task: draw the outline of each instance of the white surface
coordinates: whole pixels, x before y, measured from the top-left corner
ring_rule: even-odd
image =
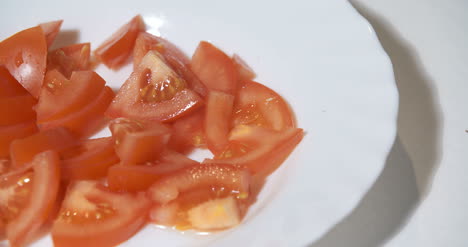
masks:
[[[230,231],[210,236],[198,236],[184,235],[149,227],[125,244],[127,246],[147,246],[153,243],[162,246],[181,246],[206,244],[213,241],[213,246],[302,246],[312,242],[353,209],[360,199],[380,173],[396,132],[397,94],[389,61],[368,24],[345,1],[340,0],[306,1],[276,3],[269,1],[235,1],[222,3],[211,1],[126,1],[107,3],[103,1],[54,1],[41,1],[27,4],[23,1],[3,1],[0,19],[0,35],[4,37],[19,30],[43,21],[65,18],[63,29],[68,31],[58,39],[65,43],[70,40],[91,41],[94,46],[138,12],[162,25],[160,32],[188,52],[192,52],[200,39],[209,39],[229,52],[237,51],[256,71],[259,80],[284,95],[296,112],[299,125],[307,131],[306,137],[286,163],[271,177],[257,203],[241,226]],[[106,72],[103,77],[115,87],[124,80]],[[51,245],[47,239],[35,245]],[[80,30],[79,37],[75,30]]]
[[[433,247],[447,246],[454,247],[468,247],[468,174],[468,132],[467,96],[468,90],[468,0],[449,0],[445,1],[429,0],[352,0],[357,8],[371,23],[394,64],[396,80],[400,95],[400,103],[398,121],[398,138],[381,176],[353,213],[341,222],[331,231],[310,247],[371,247],[384,245],[391,247],[412,247],[416,246]]]

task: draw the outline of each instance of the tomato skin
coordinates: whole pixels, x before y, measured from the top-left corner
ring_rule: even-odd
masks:
[[[17,124],[28,121],[34,121],[36,117],[33,107],[36,104],[37,100],[28,94],[26,95],[17,96],[5,98],[0,98],[0,116],[2,116],[0,119],[0,126],[11,125]]]
[[[41,226],[47,219],[51,213],[56,199],[59,188],[60,174],[60,162],[58,154],[54,151],[46,151],[35,156],[32,162],[34,172],[32,186],[31,197],[28,204],[21,211],[18,217],[8,224],[6,230],[8,239],[12,247],[13,246],[22,246],[31,240],[38,231]]]
[[[55,247],[82,247],[80,246],[101,247],[114,246],[126,240],[135,234],[146,222],[147,214],[150,206],[147,198],[141,194],[135,195],[127,193],[114,193],[107,190],[101,185],[94,181],[83,180],[71,184],[68,189],[67,195],[64,200],[59,216],[53,224],[52,231],[52,239]],[[101,218],[96,219],[97,213],[104,214]],[[102,208],[107,209],[111,211],[97,211]],[[85,217],[87,212],[91,217]]]
[[[37,26],[19,32],[3,41],[0,44],[0,65],[4,65],[15,79],[33,96],[37,98],[39,95],[46,67],[47,46],[45,37],[41,27]]]
[[[0,66],[0,98],[7,97],[11,97],[29,94],[21,85],[10,73],[4,66]]]
[[[59,48],[55,50],[48,52],[47,63],[47,70],[52,70],[56,69],[61,73],[67,78],[71,78],[70,77],[73,71],[81,71],[90,69],[90,49],[91,51],[90,43],[83,43],[79,44],[75,44]]]
[[[133,18],[127,23],[116,31],[112,36],[102,43],[95,51],[96,56],[108,67],[112,69],[117,69],[125,64],[130,56],[134,46],[138,33],[144,30],[144,24],[142,19],[140,15],[138,15]]]
[[[220,91],[231,94],[235,94],[237,87],[237,71],[230,57],[213,45],[205,41],[201,41],[192,57],[191,63],[191,67],[193,71],[209,90],[213,90]]]
[[[231,126],[232,113],[234,102],[234,96],[226,93],[215,91],[210,91],[207,98],[205,121],[204,120],[205,133],[208,147],[215,155],[224,149],[228,142],[228,136]]]
[[[7,158],[10,153],[10,144],[16,139],[21,139],[36,133],[38,130],[36,123],[33,121],[29,122],[26,122],[10,126],[4,126],[0,127],[0,158]]]
[[[60,29],[63,22],[63,20],[56,20],[58,21],[53,21],[39,24],[39,25],[42,29],[45,36],[46,37],[47,47],[50,47],[53,43],[55,39],[58,34]]]
[[[256,76],[255,72],[248,66],[248,65],[239,55],[235,54],[231,58],[233,62],[238,74],[238,79],[240,82],[248,80],[253,80]]]
[[[22,139],[17,139],[12,142],[10,146],[10,155],[12,162],[13,167],[20,167],[31,161],[36,154],[43,152],[47,150],[55,150],[60,151],[75,145],[77,144],[77,140],[67,129],[63,128],[57,128],[40,132]]]

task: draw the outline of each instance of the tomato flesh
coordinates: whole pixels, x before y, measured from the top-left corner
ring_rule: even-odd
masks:
[[[0,66],[0,97],[11,97],[29,94],[21,85],[10,73],[4,66]]]
[[[15,79],[33,96],[37,98],[39,95],[46,67],[47,47],[46,40],[41,27],[38,26],[21,31],[10,37],[0,43],[0,65],[4,65]]]
[[[248,66],[248,65],[239,55],[235,54],[232,56],[232,60],[237,71],[238,75],[238,79],[240,82],[248,80],[253,80],[256,76],[255,72]]]
[[[15,139],[19,139],[24,138],[33,134],[38,131],[35,121],[31,121],[9,126],[4,126],[0,127],[0,158],[5,158],[9,156],[10,152],[10,145]]]
[[[6,225],[17,217],[22,209],[25,207],[31,194],[33,177],[33,171],[25,171],[20,173],[16,172],[12,172],[3,174],[0,177],[0,222]]]
[[[168,147],[176,151],[183,153],[187,153],[196,148],[206,148],[206,143],[204,131],[204,126],[205,110],[200,110],[196,112],[183,117],[175,121],[172,126],[172,134],[170,138],[168,143]]]
[[[58,216],[52,227],[52,238],[55,246],[59,247],[64,246],[70,247],[89,246],[103,247],[104,246],[114,246],[126,240],[135,234],[146,222],[146,218],[149,207],[149,203],[144,195],[135,195],[127,193],[114,193],[107,190],[97,182],[84,180],[73,183],[69,187]]]
[[[138,15],[133,18],[127,23],[115,32],[115,33],[96,49],[95,53],[98,58],[108,67],[112,69],[117,69],[124,65],[127,61],[133,50],[138,33],[144,30],[144,24],[142,19],[140,15]]]
[[[79,44],[75,44],[57,49],[49,52],[47,59],[47,70],[52,70],[56,69],[61,73],[67,78],[71,76],[73,71],[79,71],[86,70],[90,69],[90,43],[83,43]]]
[[[63,20],[56,20],[58,21],[53,21],[39,24],[39,25],[42,29],[45,36],[46,37],[47,47],[50,47],[53,43],[55,39],[59,32],[61,26],[63,22]]]
[[[34,121],[36,117],[33,107],[36,103],[36,99],[31,96],[30,94],[24,95],[4,98],[0,98],[0,116],[2,116],[0,119],[0,126],[11,125],[29,121]]]
[[[215,154],[219,153],[227,145],[228,141],[228,135],[231,128],[231,123],[234,100],[234,96],[226,93],[215,91],[209,91],[206,107],[206,112],[204,124],[207,143],[210,150]]]

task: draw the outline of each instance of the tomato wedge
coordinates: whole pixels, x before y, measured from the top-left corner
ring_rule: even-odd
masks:
[[[191,66],[192,70],[205,85],[208,89],[220,91],[231,94],[235,94],[237,87],[237,81],[238,81],[236,68],[230,57],[213,45],[205,41],[199,42],[199,44],[195,52],[192,57]]]
[[[144,24],[142,19],[140,15],[138,15],[133,18],[127,23],[115,32],[115,33],[96,49],[95,53],[98,58],[108,67],[112,69],[117,69],[122,66],[126,63],[133,50],[137,36],[139,32],[144,31]]]
[[[46,37],[47,47],[50,47],[53,43],[55,39],[58,34],[60,29],[63,22],[63,20],[56,20],[58,21],[53,21],[39,24],[39,25],[42,29],[45,36]]]
[[[37,26],[19,32],[3,41],[0,44],[0,65],[4,65],[15,79],[33,96],[37,98],[39,95],[46,67],[47,46],[45,37],[41,27]]]
[[[187,82],[189,87],[202,96],[206,96],[207,90],[203,83],[202,83],[191,69],[190,66],[190,61],[188,57],[179,49],[175,45],[168,41],[160,37],[155,36],[150,34],[146,32],[141,32],[137,37],[133,54],[134,59],[133,63],[135,70],[141,62],[143,58],[150,50],[154,50],[160,53],[163,57],[167,64],[176,72]]]
[[[38,131],[35,121],[31,121],[9,126],[0,126],[0,158],[5,158],[9,156],[10,149],[10,145],[15,139],[19,139],[24,138],[33,134]]]
[[[33,107],[36,103],[36,99],[27,93],[26,95],[17,96],[4,98],[0,98],[0,116],[2,116],[0,119],[0,126],[11,125],[20,123],[28,121],[34,121],[36,117]]]
[[[133,192],[146,190],[155,182],[162,178],[163,176],[188,166],[198,165],[199,163],[184,156],[184,155],[171,151],[167,150],[162,153],[160,158],[153,162],[149,162],[145,164],[132,166],[124,165],[121,164],[113,166],[108,170],[107,180],[110,189],[114,191],[124,191]]]
[[[194,148],[206,148],[206,143],[204,131],[204,126],[205,110],[198,110],[198,111],[183,117],[175,121],[172,126],[172,134],[170,138],[168,143],[168,147],[173,150],[177,151],[181,153],[186,153],[190,152]]]
[[[0,66],[0,97],[11,97],[29,94],[21,85],[10,73],[4,66]]]
[[[41,91],[40,97],[36,108],[38,123],[39,124],[73,114],[83,108],[98,97],[102,91],[105,85],[105,81],[94,71],[83,71],[73,72],[70,80],[68,80],[61,75],[56,69],[51,71],[48,71],[45,77],[44,86]],[[56,103],[60,101],[60,105]]]
[[[47,70],[52,70],[56,69],[61,73],[67,78],[71,78],[70,77],[73,71],[90,70],[90,43],[82,43],[80,44],[75,44],[59,48],[48,53],[47,62]]]
[[[35,156],[32,162],[34,173],[32,180],[31,196],[28,200],[28,202],[17,217],[7,225],[7,237],[12,247],[13,246],[22,246],[31,240],[45,221],[47,220],[52,211],[58,194],[60,178],[60,162],[58,154],[54,151],[46,151]]]
[[[31,161],[35,155],[48,150],[55,150],[59,151],[64,150],[68,148],[77,144],[77,141],[67,129],[63,128],[57,128],[40,132],[22,139],[17,139],[12,142],[10,146],[10,155],[12,162],[13,167],[20,167]]]
[[[236,167],[231,165],[217,164],[202,164],[185,168],[175,173],[169,175],[158,181],[151,186],[148,191],[149,198],[154,202],[164,204],[176,199],[179,195],[181,193],[196,189],[202,187],[213,187],[224,188],[224,190],[240,195],[244,197],[249,194],[250,178],[249,172],[245,169]]]
[[[71,148],[60,153],[62,160],[62,180],[75,180],[79,179],[83,180],[90,179],[98,179],[106,176],[109,167],[120,162],[114,150],[114,141],[112,137],[104,137],[106,138],[91,139],[85,141],[79,145]]]
[[[234,108],[233,125],[239,125],[244,124],[255,125],[276,130],[283,130],[287,128],[294,128],[296,124],[294,116],[288,105],[281,96],[269,88],[259,83],[252,81],[245,81],[241,86],[238,92]]]
[[[239,81],[253,80],[256,76],[255,72],[253,70],[239,55],[235,54],[232,56],[232,60],[237,71]]]
[[[103,115],[109,105],[114,97],[114,93],[110,87],[105,86],[101,92],[94,101],[91,102],[81,109],[74,113],[69,114],[60,118],[51,120],[44,122],[38,123],[40,130],[46,130],[55,128],[60,127],[65,127],[71,131],[76,137],[85,138],[90,136],[100,129],[105,125],[106,121]]]
[[[52,231],[52,237],[55,247],[82,247],[80,246],[99,247],[114,246],[126,240],[132,236],[145,224],[149,206],[149,202],[144,195],[136,195],[125,193],[114,193],[107,190],[96,181],[77,181],[70,185],[68,190],[58,217],[53,224]]]
[[[231,129],[231,123],[234,100],[234,96],[226,93],[215,91],[209,91],[206,107],[206,112],[204,124],[205,128],[204,128],[207,141],[208,147],[214,154],[216,154],[223,150],[228,143],[228,135]]]
[[[145,56],[138,67],[120,89],[112,103],[106,112],[107,116],[113,118],[123,117],[143,121],[159,121],[166,122],[173,121],[193,111],[202,105],[202,98],[196,93],[187,87],[187,83],[165,63],[162,57],[155,51],[149,51]]]

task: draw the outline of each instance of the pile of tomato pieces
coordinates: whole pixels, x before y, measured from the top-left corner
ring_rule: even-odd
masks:
[[[261,187],[262,181],[284,161],[303,137],[303,130],[296,127],[294,116],[287,103],[276,92],[261,84],[253,81],[255,74],[238,55],[229,56],[210,43],[202,41],[190,59],[168,40],[146,33],[142,17],[136,16],[118,30],[92,53],[90,43],[74,44],[56,49],[50,48],[60,30],[62,20],[44,23],[17,33],[0,43],[0,170],[0,235],[8,240],[11,246],[25,246],[50,229],[54,246],[113,246],[127,240],[149,222],[182,230],[191,229],[206,231],[222,230],[239,224]],[[114,70],[126,65],[133,58],[134,70],[116,94],[93,69],[95,60]],[[209,149],[214,156],[199,163],[186,156],[196,148]],[[88,139],[107,125],[113,134],[108,137]]]

